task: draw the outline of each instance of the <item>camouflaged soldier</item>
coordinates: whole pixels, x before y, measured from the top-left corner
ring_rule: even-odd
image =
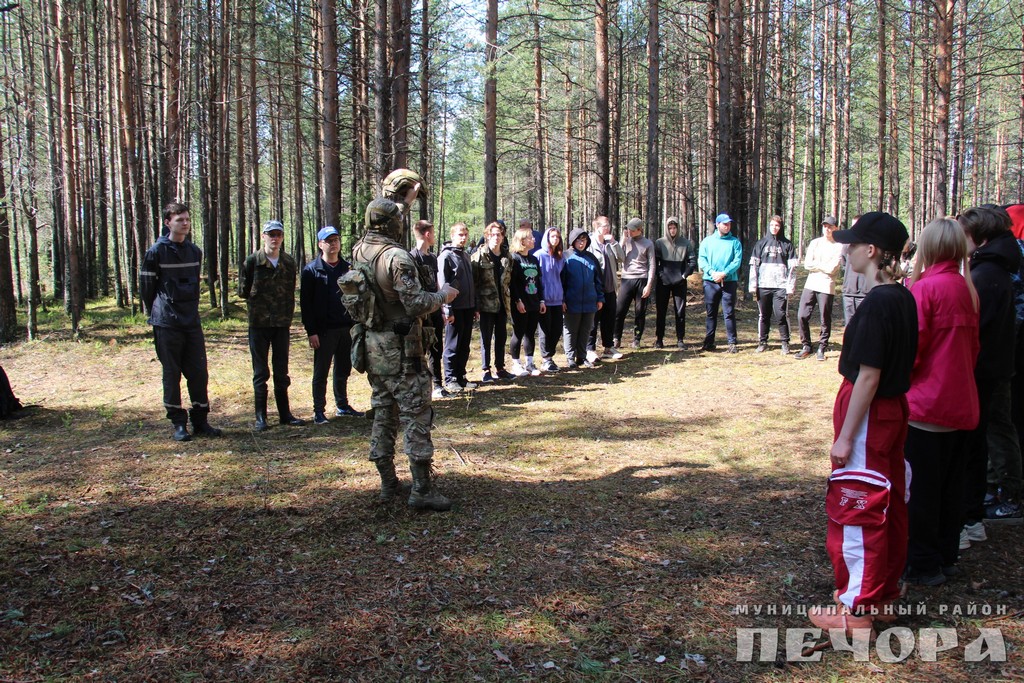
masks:
[[[274,391],[280,424],[299,426],[305,421],[292,415],[289,405],[288,389],[290,382],[288,371],[289,333],[295,306],[295,290],[297,274],[297,262],[282,249],[284,235],[282,222],[271,220],[263,228],[263,248],[248,256],[240,270],[238,290],[239,296],[248,301],[248,337],[253,369],[253,383],[255,395],[255,432],[268,430],[267,416],[268,392],[267,382],[272,374],[268,362],[271,348],[273,352],[273,373]]]
[[[366,370],[372,391],[371,402],[374,413],[369,455],[381,476],[381,500],[392,500],[399,490],[399,483],[394,464],[395,445],[399,425],[403,433],[405,453],[409,458],[413,484],[408,504],[415,508],[442,511],[450,509],[450,500],[431,489],[431,465],[434,450],[430,434],[433,416],[431,397],[432,380],[428,370],[425,351],[431,341],[424,338],[424,318],[458,295],[457,290],[448,286],[435,293],[422,288],[419,271],[412,257],[400,242],[403,231],[403,213],[419,196],[422,186],[419,175],[400,168],[384,180],[383,196],[370,202],[365,213],[366,235],[352,248],[353,265],[368,264],[373,274],[372,288],[375,294],[374,313],[365,330]]]

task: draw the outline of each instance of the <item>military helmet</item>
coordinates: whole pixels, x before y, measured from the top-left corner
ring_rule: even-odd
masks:
[[[414,171],[405,168],[392,171],[388,176],[384,178],[381,189],[383,196],[393,200],[404,200],[406,192],[417,183],[420,183],[419,196],[425,198],[427,195],[427,188],[425,183],[419,174]]]
[[[381,233],[396,240],[400,240],[403,232],[403,221],[400,207],[393,201],[386,198],[376,198],[369,203],[365,212],[364,223],[367,230]]]

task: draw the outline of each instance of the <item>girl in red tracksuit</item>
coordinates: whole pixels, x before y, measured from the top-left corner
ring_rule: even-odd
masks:
[[[917,312],[912,294],[898,282],[902,275],[898,257],[909,235],[901,222],[887,213],[871,212],[861,217],[851,229],[832,233],[836,242],[850,244],[848,259],[853,270],[864,275],[871,288],[846,330],[838,368],[844,379],[836,398],[833,415],[835,439],[830,454],[833,469],[825,507],[828,515],[827,550],[834,567],[836,606],[811,608],[809,615],[815,626],[825,629],[842,629],[851,635],[855,629],[872,629],[874,618],[887,618],[885,607],[899,597],[899,580],[905,565],[907,542],[906,498],[908,471],[903,455],[909,412],[906,397],[917,347]]]

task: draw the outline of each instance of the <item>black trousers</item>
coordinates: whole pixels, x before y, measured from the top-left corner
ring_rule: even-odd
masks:
[[[614,346],[614,337],[616,317],[615,310],[611,303],[617,300],[616,292],[604,292],[604,304],[601,309],[596,312],[593,324],[591,328],[587,345],[587,351],[596,351],[597,345],[597,335],[600,330],[602,344],[605,349]]]
[[[267,361],[271,350],[273,350],[273,395],[288,396],[288,386],[293,382],[288,376],[288,328],[249,328],[249,352],[253,360],[253,389],[258,397],[267,395],[266,383],[270,378],[270,367]]]
[[[764,345],[768,342],[770,323],[778,325],[779,337],[781,342],[790,343],[790,327],[788,319],[788,295],[785,289],[777,288],[759,288],[757,294],[759,343]]]
[[[979,422],[976,428],[967,435],[967,456],[960,488],[962,498],[961,519],[963,524],[972,524],[984,520],[984,498],[987,488],[987,472],[989,452],[988,443],[988,430],[993,407],[993,399],[997,392],[998,381],[1011,381],[1007,380],[982,379],[977,382],[979,405]]]
[[[474,309],[453,309],[454,322],[445,324],[445,344],[443,354],[444,377],[446,383],[460,380],[466,377],[466,368],[470,352],[471,340],[475,313]]]
[[[558,342],[563,332],[563,311],[561,303],[547,307],[545,313],[540,315],[539,322],[541,356],[543,360],[552,360],[554,356]]]
[[[685,337],[685,320],[687,289],[687,284],[685,280],[673,285],[665,285],[659,279],[656,283],[656,340],[664,340],[668,306],[670,298],[672,300],[675,319],[676,342],[683,342]]]
[[[207,358],[202,328],[198,326],[184,329],[154,326],[154,339],[155,349],[162,366],[163,401],[167,417],[174,425],[185,425],[191,415],[193,425],[204,424],[209,411]],[[191,402],[191,410],[187,411],[182,407],[180,381],[184,374]]]
[[[312,395],[314,412],[324,412],[326,408],[326,392],[328,375],[333,365],[333,394],[336,407],[341,408],[348,405],[347,392],[347,382],[351,372],[351,328],[346,327],[327,330],[318,334],[320,348],[314,349],[313,360]]]
[[[540,315],[539,311],[528,311],[520,313],[516,308],[512,308],[512,331],[510,354],[513,360],[520,360],[521,350],[525,350],[526,357],[532,360],[535,350],[535,339]]]
[[[639,340],[643,333],[645,325],[645,318],[648,301],[642,294],[647,283],[647,279],[622,279],[616,302],[615,333],[615,339],[621,340],[625,321],[630,305],[634,307],[634,339]]]
[[[805,288],[802,293],[799,305],[798,318],[802,346],[811,347],[810,319],[815,307],[819,308],[820,324],[819,346],[827,346],[830,338],[832,322],[834,294],[816,292]]]
[[[505,348],[507,340],[507,315],[503,307],[498,313],[480,312],[479,322],[482,345],[482,368],[486,371],[492,367],[492,360],[491,351],[493,347],[493,368],[497,371],[505,368]]]
[[[933,432],[909,426],[905,446],[905,456],[912,470],[908,508],[909,538],[907,564],[917,572],[932,574],[944,567],[955,564],[958,556],[960,531],[963,522],[960,509],[961,490],[967,454],[967,431]]]

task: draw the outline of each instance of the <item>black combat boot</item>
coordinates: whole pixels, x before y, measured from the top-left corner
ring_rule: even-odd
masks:
[[[379,459],[374,461],[381,478],[381,485],[379,499],[382,502],[388,502],[392,501],[399,491],[400,485],[400,481],[397,476],[393,458],[388,458],[384,459]]]
[[[427,461],[411,461],[410,465],[413,481],[412,489],[408,502],[409,506],[420,510],[448,511],[451,507],[451,501],[444,496],[431,490],[431,463]]]

